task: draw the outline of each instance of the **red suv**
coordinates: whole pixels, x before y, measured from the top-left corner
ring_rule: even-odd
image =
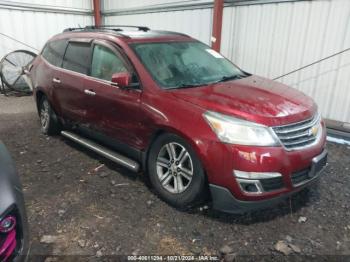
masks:
[[[189,207],[211,198],[214,208],[228,212],[237,213],[268,206],[298,191],[318,178],[327,161],[325,146],[326,129],[314,101],[300,92],[283,84],[245,72],[208,46],[184,34],[165,31],[154,31],[142,26],[124,30],[128,27],[92,27],[68,29],[50,39],[29,69],[43,132],[49,135],[59,133],[134,171],[143,170],[160,198],[172,205],[181,208]]]

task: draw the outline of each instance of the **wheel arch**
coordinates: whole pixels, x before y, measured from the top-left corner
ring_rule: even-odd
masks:
[[[142,159],[142,165],[143,169],[145,172],[146,176],[148,176],[148,168],[147,164],[150,150],[155,141],[162,135],[165,134],[174,134],[180,137],[186,141],[189,144],[196,154],[203,168],[205,174],[207,179],[206,170],[206,166],[201,156],[200,150],[195,142],[190,137],[180,130],[172,127],[164,126],[159,126],[152,134],[150,137],[149,142],[143,154]]]
[[[35,96],[37,111],[39,114],[40,107],[40,103],[42,99],[44,96],[48,97],[46,93],[41,89],[39,89],[35,92]]]
[[[54,103],[53,103],[51,95],[49,93],[50,91],[40,87],[37,87],[36,90],[35,94],[36,106],[39,114],[40,104],[40,103],[43,97],[46,97],[49,102],[52,109],[57,117],[59,118],[58,112],[57,108],[56,108]]]
[[[49,95],[45,91],[43,88],[38,87],[36,90],[35,94],[35,98],[38,115],[40,116],[40,104],[43,97],[46,97],[48,101],[50,104],[52,110],[54,114],[54,118],[56,122],[57,120],[60,124],[64,123],[62,119],[61,119],[57,113],[57,110],[55,109],[53,104],[51,100]]]

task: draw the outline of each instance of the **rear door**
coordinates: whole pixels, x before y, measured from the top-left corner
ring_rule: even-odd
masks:
[[[49,98],[56,112],[60,115],[60,111],[59,104],[53,95],[54,93],[54,88],[58,87],[55,82],[55,78],[60,72],[62,64],[63,57],[67,46],[68,40],[66,39],[59,40],[55,40],[47,43],[43,49],[41,55],[35,60],[33,64],[35,64],[30,72],[31,77],[35,87],[40,87],[46,89]]]
[[[139,134],[142,120],[142,115],[140,112],[140,106],[141,90],[138,84],[138,79],[130,63],[128,63],[125,57],[117,47],[105,41],[99,41],[95,40],[93,46],[90,76],[86,78],[84,85],[85,91],[90,98],[88,108],[89,108],[88,115],[90,127],[100,132],[109,137],[133,147],[138,148],[141,143]],[[129,72],[133,77],[133,88],[120,88],[111,82],[112,74],[120,72]]]
[[[62,69],[56,72],[52,79],[54,86],[53,92],[56,100],[59,105],[61,114],[64,118],[78,123],[82,123],[86,122],[87,112],[83,83],[84,83],[84,79],[89,72],[90,63],[91,43],[90,39],[75,39],[69,41],[62,63]]]

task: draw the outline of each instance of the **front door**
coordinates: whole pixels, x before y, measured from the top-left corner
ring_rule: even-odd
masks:
[[[138,82],[131,66],[123,57],[117,47],[103,41],[94,41],[93,46],[90,75],[85,78],[84,85],[85,92],[87,93],[88,101],[88,113],[89,125],[93,130],[98,131],[111,138],[133,147],[137,149],[142,144],[138,134],[141,127],[142,118],[140,112],[140,101],[142,92],[139,86],[132,88],[120,88],[111,82],[113,73],[128,72],[133,76],[134,82]]]

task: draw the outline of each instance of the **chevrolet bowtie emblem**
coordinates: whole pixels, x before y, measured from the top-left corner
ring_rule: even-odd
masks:
[[[308,135],[311,136],[316,136],[318,132],[318,127],[317,126],[313,126],[309,131]]]

